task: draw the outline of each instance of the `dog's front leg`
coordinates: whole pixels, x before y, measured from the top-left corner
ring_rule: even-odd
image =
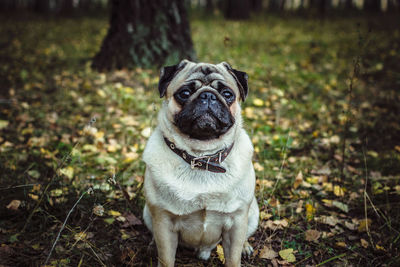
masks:
[[[239,267],[241,262],[241,257],[243,246],[246,240],[247,226],[248,220],[247,216],[247,212],[243,212],[243,213],[239,215],[234,217],[234,222],[231,228],[223,233],[222,242],[226,262],[225,263],[225,267]]]
[[[158,267],[173,267],[174,265],[176,251],[178,243],[178,233],[173,230],[173,224],[171,218],[167,212],[156,208],[151,211],[152,215],[153,233],[155,240],[157,248],[158,256]]]

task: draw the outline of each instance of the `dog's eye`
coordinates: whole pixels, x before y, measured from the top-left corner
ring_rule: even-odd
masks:
[[[234,97],[233,93],[229,90],[223,90],[225,91],[221,91],[223,92],[221,93],[223,97],[227,100],[232,100],[233,96]]]
[[[183,90],[178,93],[178,95],[182,100],[185,100],[189,98],[191,94],[191,92],[187,89],[185,89]]]

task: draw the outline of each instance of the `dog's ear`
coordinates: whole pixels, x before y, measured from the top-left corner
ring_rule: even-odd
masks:
[[[164,97],[169,84],[178,72],[184,68],[188,61],[186,60],[182,60],[179,64],[170,66],[166,66],[162,68],[161,67],[158,88],[160,94],[160,98]]]
[[[247,73],[234,69],[227,63],[225,62],[222,63],[228,71],[234,78],[238,86],[240,94],[242,100],[243,102],[246,98],[248,94],[248,77]]]

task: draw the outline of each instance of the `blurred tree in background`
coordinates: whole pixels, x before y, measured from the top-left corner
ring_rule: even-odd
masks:
[[[161,0],[155,1],[127,1],[111,0],[111,10],[110,27],[107,35],[104,40],[100,51],[95,57],[93,61],[92,67],[98,70],[106,70],[137,66],[142,67],[148,67],[156,65],[173,64],[185,58],[194,59],[195,55],[191,38],[188,18],[184,2],[179,0],[173,0],[165,1]]]

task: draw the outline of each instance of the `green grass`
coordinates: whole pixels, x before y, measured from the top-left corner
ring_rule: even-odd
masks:
[[[399,260],[399,245],[400,157],[399,94],[397,89],[400,82],[399,51],[400,32],[390,16],[371,18],[329,18],[325,21],[287,16],[283,18],[269,15],[242,22],[225,21],[221,18],[193,18],[191,22],[193,40],[199,61],[215,63],[227,60],[233,67],[249,73],[250,94],[242,106],[246,129],[252,138],[255,149],[254,159],[258,181],[256,194],[262,214],[259,230],[251,240],[258,253],[266,246],[278,251],[293,247],[298,265],[337,264],[396,264]],[[90,60],[98,50],[108,27],[107,18],[42,19],[29,14],[28,18],[2,16],[0,29],[2,97],[0,113],[0,259],[0,264],[37,266],[43,264],[69,211],[83,193],[91,186],[95,193],[83,197],[68,220],[50,260],[51,266],[138,265],[149,265],[156,262],[155,247],[147,249],[152,237],[143,225],[122,226],[123,217],[130,213],[140,218],[144,200],[141,190],[145,166],[140,157],[150,132],[156,126],[156,115],[161,103],[157,93],[158,70],[124,70],[101,74],[90,70]],[[215,252],[209,264],[195,260],[189,250],[178,250],[177,265],[221,265]],[[242,263],[246,266],[263,266],[271,262],[256,255]],[[321,232],[318,242],[305,241],[305,234],[310,228]],[[105,210],[104,216],[97,216],[91,209],[100,203]],[[270,221],[287,220],[288,226],[271,228]],[[358,71],[353,81],[353,92],[349,94],[349,82],[355,67]],[[365,220],[365,205],[370,223],[368,231],[360,226]],[[338,220],[334,225],[320,222],[329,215]],[[21,200],[16,211],[6,207],[13,200]],[[346,127],[345,160],[342,166],[342,147]],[[366,178],[369,201],[363,198]],[[295,185],[301,171],[304,182]],[[86,233],[84,240],[77,239],[77,233]],[[359,67],[353,62],[358,56],[360,60]],[[343,211],[343,205],[347,205],[349,211]],[[116,184],[110,180],[115,175]]]

